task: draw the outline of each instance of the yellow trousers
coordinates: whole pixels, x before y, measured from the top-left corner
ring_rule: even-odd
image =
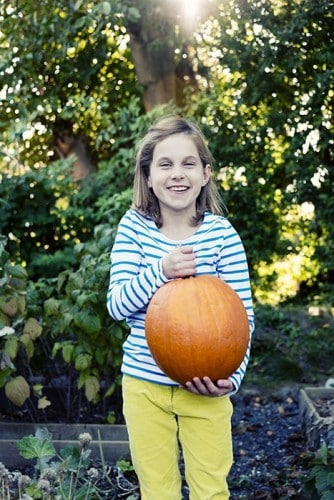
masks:
[[[231,427],[232,405],[229,396],[214,398],[192,394],[179,387],[168,387],[123,375],[123,409],[128,431],[132,461],[139,480],[142,500],[181,500],[181,477],[179,469],[179,444],[181,445],[185,468],[185,474],[190,493],[190,500],[225,500],[229,498],[227,479],[233,460]]]

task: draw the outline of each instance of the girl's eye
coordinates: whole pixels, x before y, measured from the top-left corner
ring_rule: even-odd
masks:
[[[195,162],[191,161],[186,161],[184,165],[189,168],[190,168],[195,166]]]
[[[167,168],[171,167],[171,163],[167,162],[163,162],[158,165],[162,168]]]

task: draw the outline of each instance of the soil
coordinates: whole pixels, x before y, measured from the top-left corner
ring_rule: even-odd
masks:
[[[268,391],[247,390],[234,397],[233,436],[235,461],[229,477],[230,482],[231,500],[252,499],[278,499],[303,498],[303,483],[307,474],[306,453],[306,439],[301,430],[301,422],[299,417],[298,388],[293,390],[284,388],[275,395],[271,395]]]

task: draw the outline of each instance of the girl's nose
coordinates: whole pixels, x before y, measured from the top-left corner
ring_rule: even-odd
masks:
[[[179,166],[174,166],[171,177],[173,179],[177,179],[184,178],[184,176],[183,169]]]

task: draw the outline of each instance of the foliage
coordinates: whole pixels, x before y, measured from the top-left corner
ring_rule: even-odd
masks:
[[[275,307],[268,305],[257,305],[255,309],[256,327],[253,338],[251,356],[247,374],[247,381],[264,386],[283,384],[287,382],[314,384],[323,384],[333,373],[333,366],[334,348],[333,343],[329,341],[334,333],[334,321],[332,308],[333,292],[327,291],[318,302],[316,298],[308,303],[289,303]],[[319,359],[323,360],[319,366]]]
[[[217,162],[217,173],[232,220],[245,242],[257,299],[277,303],[285,297],[281,295],[274,297],[269,293],[274,287],[282,289],[278,276],[293,268],[295,272],[291,284],[284,293],[291,297],[302,286],[332,280],[333,256],[330,243],[333,239],[331,219],[333,196],[332,168],[333,34],[333,19],[330,0],[315,3],[310,0],[288,2],[267,0],[253,1],[235,0],[227,5],[212,1],[205,13],[203,1],[196,23],[187,26],[179,10],[175,34],[171,41],[175,46],[175,66],[179,57],[192,69],[198,91],[192,86],[182,112],[197,119],[204,127]],[[119,168],[106,177],[118,192],[130,187],[134,131],[131,127],[143,113],[130,50],[127,27],[136,25],[145,6],[143,2],[106,2],[81,0],[72,4],[61,2],[55,6],[44,0],[37,13],[30,0],[2,7],[2,34],[1,45],[4,50],[4,63],[0,71],[4,82],[0,120],[4,133],[0,140],[4,167],[22,174],[22,169],[46,166],[52,157],[55,137],[71,132],[85,137],[96,165],[106,173],[112,157],[120,158]],[[87,211],[81,220],[72,206],[82,209],[90,204],[94,212],[94,196],[101,205],[108,202],[97,181],[94,192],[78,206],[72,197],[68,206],[74,216],[68,222],[68,229],[73,231],[73,220],[80,221],[78,231],[86,231],[87,239],[91,234],[92,222]],[[42,244],[40,248],[45,272],[60,270],[62,257],[68,265],[73,264],[70,241],[64,246],[63,236],[67,235],[65,227],[58,244],[64,248],[50,257]],[[42,221],[41,228],[56,215],[43,206],[47,192],[38,196],[35,190],[29,191],[40,203],[32,214]],[[170,20],[172,14],[157,0],[152,3]],[[25,214],[15,226],[19,228],[29,217]],[[34,232],[26,228],[18,233],[28,233],[30,241]],[[260,230],[254,231],[254,220],[261,222]],[[10,203],[9,210],[20,214],[15,205]],[[62,43],[58,43],[59,32],[65,33]],[[12,221],[7,217],[6,231]],[[14,180],[9,178],[6,187]]]
[[[66,266],[75,266],[75,260],[72,255],[75,242],[84,241],[91,236],[90,226],[92,222],[92,216],[88,210],[84,210],[78,206],[79,200],[88,206],[94,195],[94,185],[84,200],[84,192],[79,192],[68,173],[69,161],[61,161],[53,165],[53,169],[39,168],[28,169],[21,175],[2,174],[0,186],[0,196],[3,200],[0,215],[0,232],[5,235],[10,235],[7,244],[7,248],[13,261],[23,263],[27,268],[32,279],[41,276],[54,276]]]
[[[126,106],[131,96],[138,95],[138,88],[129,54],[125,29],[122,25],[118,2],[85,1],[69,2],[64,0],[54,3],[47,0],[40,1],[38,10],[32,0],[1,3],[1,31],[0,46],[2,50],[2,62],[0,70],[2,83],[0,122],[4,133],[0,148],[6,150],[9,143],[15,158],[19,157],[22,165],[44,165],[48,163],[55,137],[59,134],[80,133],[87,139],[89,148],[100,160],[109,156],[111,145],[118,133],[112,117],[119,107]]]
[[[106,311],[106,293],[108,286],[110,263],[109,255],[113,237],[113,229],[103,226],[96,226],[94,233],[94,240],[86,244],[80,244],[75,247],[75,252],[80,264],[79,268],[75,271],[71,270],[63,271],[54,282],[54,287],[48,298],[44,297],[45,289],[40,279],[38,289],[30,295],[32,304],[43,305],[44,330],[46,338],[50,339],[52,359],[60,354],[62,362],[73,366],[78,374],[78,388],[84,388],[87,401],[98,401],[102,383],[105,387],[104,394],[105,398],[112,394],[117,384],[117,377],[121,361],[121,348],[127,329],[123,324],[115,324]]]
[[[28,279],[26,270],[20,265],[11,265],[10,256],[6,249],[6,238],[0,236],[0,362],[0,387],[4,387],[6,396],[9,400],[17,406],[22,407],[31,394],[29,382],[29,366],[35,352],[37,342],[42,333],[42,327],[36,318],[27,314],[26,292]],[[39,404],[42,408],[46,402],[44,398],[39,398]]]
[[[95,240],[85,244],[77,245],[74,250],[80,263],[76,272],[72,269],[62,272],[57,279],[46,279],[27,283],[27,275],[25,270],[19,266],[10,266],[7,261],[9,255],[2,246],[1,254],[3,270],[2,276],[1,319],[1,386],[5,386],[7,397],[18,406],[22,406],[30,396],[38,397],[38,408],[43,409],[50,403],[42,395],[43,386],[37,385],[30,388],[36,375],[43,375],[44,385],[61,373],[63,378],[67,372],[68,380],[62,384],[71,391],[71,379],[75,382],[79,389],[83,388],[87,400],[96,402],[100,399],[102,387],[104,399],[112,395],[120,382],[118,377],[121,358],[121,346],[127,331],[125,325],[115,324],[108,314],[106,308],[106,294],[110,266],[109,255],[114,231],[108,227],[100,226],[95,229]],[[35,317],[43,318],[41,325],[36,321]],[[45,364],[45,355],[49,362]],[[66,412],[71,411],[67,405]],[[13,285],[21,287],[17,290]]]
[[[333,41],[334,19],[330,1],[273,2],[264,0],[258,2],[234,0],[229,7],[222,5],[219,20],[211,21],[216,35],[203,50],[204,57],[211,62],[211,83],[202,95],[191,94],[194,115],[206,126],[213,151],[217,161],[218,172],[231,218],[241,233],[245,242],[256,288],[262,286],[262,270],[273,262],[285,260],[286,255],[299,256],[307,249],[315,267],[312,278],[307,271],[298,283],[330,279],[329,270],[333,269],[332,230],[328,217],[333,201],[333,138]],[[302,275],[304,262],[297,266]],[[268,285],[274,288],[275,278]],[[285,266],[290,271],[292,261]],[[254,232],[254,222],[259,229]]]
[[[36,281],[40,277],[56,277],[62,270],[78,267],[73,248],[76,244],[88,241],[94,237],[93,229],[97,224],[106,223],[116,226],[121,216],[130,204],[131,196],[129,179],[132,179],[135,147],[151,119],[164,112],[164,108],[158,108],[148,116],[140,114],[140,107],[137,99],[131,99],[126,107],[118,109],[113,115],[120,133],[119,138],[114,141],[111,158],[100,163],[98,172],[77,184],[71,179],[71,160],[54,161],[51,168],[26,168],[23,172],[3,173],[0,177],[0,201],[2,209],[0,213],[0,234],[9,235],[7,249],[14,261],[24,263],[29,273],[30,278]]]
[[[325,442],[324,442],[319,450],[314,454],[309,463],[311,468],[308,476],[305,481],[305,492],[310,499],[318,498],[321,500],[331,500],[334,496],[334,449],[327,446]]]

